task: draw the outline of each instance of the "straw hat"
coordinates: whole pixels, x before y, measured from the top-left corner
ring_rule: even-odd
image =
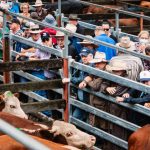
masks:
[[[39,25],[34,25],[30,27],[30,33],[40,33],[41,31],[39,27]]]
[[[78,20],[81,19],[77,17],[77,14],[70,14],[68,18],[70,19],[68,20]]]
[[[64,37],[65,35],[63,32],[59,31],[58,32],[57,30],[56,35],[53,35],[57,38],[58,37]]]
[[[71,24],[67,24],[65,28],[67,30],[73,33],[75,33],[77,29],[77,27],[75,25]]]
[[[42,6],[44,5],[41,0],[36,0],[35,5],[31,5],[35,7]]]
[[[106,54],[102,52],[98,52],[98,50],[95,54],[94,59],[88,62],[91,63],[97,63],[104,62],[108,62],[106,59]]]
[[[87,45],[91,45],[95,48],[99,47],[97,46],[99,45],[94,44],[94,42],[89,41],[85,39],[81,42],[76,42],[79,43],[82,45],[86,46]],[[84,37],[93,38],[92,36],[88,35],[87,35]]]
[[[136,49],[135,47],[135,43],[131,41],[129,37],[127,36],[123,36],[122,38],[121,36],[120,42],[115,45],[123,48],[124,48],[128,50],[131,50],[132,51]]]
[[[127,66],[126,63],[120,60],[117,60],[110,62],[110,64],[106,66],[106,70],[108,71],[112,71],[115,70],[116,71],[125,70],[127,70],[125,71],[130,70]]]

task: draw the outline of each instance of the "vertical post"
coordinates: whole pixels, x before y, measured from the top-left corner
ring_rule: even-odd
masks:
[[[69,73],[68,58],[68,36],[66,33],[65,38],[65,49],[63,51],[63,73],[65,78],[68,78],[69,77]],[[68,88],[68,83],[64,85],[63,90],[63,96],[65,97],[63,97],[66,101],[66,107],[64,113],[64,119],[67,123],[69,120],[69,112],[68,99],[69,101],[68,93],[69,95]]]
[[[58,27],[61,27],[61,0],[58,0],[58,12],[57,21]]]
[[[117,39],[119,39],[119,13],[117,12],[115,13],[115,17],[116,29]]]
[[[3,35],[3,62],[9,62],[10,60],[10,46],[9,33],[6,32],[6,18],[7,16],[4,12],[3,17],[3,32],[4,30]],[[10,83],[10,72],[6,71],[8,72],[5,72],[3,73],[4,77],[4,83]]]
[[[143,29],[143,17],[140,17],[140,31],[144,30]],[[142,15],[144,15],[144,12],[139,13]]]

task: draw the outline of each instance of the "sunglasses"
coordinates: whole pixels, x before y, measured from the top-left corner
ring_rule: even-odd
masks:
[[[38,28],[33,28],[35,29],[31,29],[31,31],[36,31],[40,29]]]
[[[109,31],[109,28],[104,28],[106,29],[102,29],[105,31]]]

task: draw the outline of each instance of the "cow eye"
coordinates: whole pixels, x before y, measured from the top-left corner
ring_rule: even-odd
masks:
[[[10,108],[14,108],[12,109],[17,108],[13,105],[10,105]]]

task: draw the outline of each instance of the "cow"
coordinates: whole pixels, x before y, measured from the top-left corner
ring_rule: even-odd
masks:
[[[24,145],[16,141],[7,135],[2,135],[4,136],[0,136],[0,150],[13,150],[11,149],[20,150],[27,150]],[[44,145],[53,150],[79,150],[79,149],[74,147],[61,144],[55,143],[51,141],[46,140],[35,136],[31,136],[31,137]]]
[[[1,102],[0,107],[0,111],[9,113],[22,118],[28,119],[28,117],[22,109],[20,105],[20,101],[19,100],[16,96],[16,94],[12,94],[10,91],[6,91],[4,94],[0,95]]]
[[[131,134],[128,140],[128,150],[150,150],[150,124],[148,124],[144,126],[143,127],[138,129],[138,130]]]
[[[4,112],[0,112],[0,118],[4,120],[12,125],[17,128],[18,128],[28,134],[33,135],[59,143],[76,147],[84,149],[93,147],[96,141],[96,138],[93,136],[83,132],[78,129],[73,125],[65,122],[63,121],[59,121],[57,120],[55,121],[51,124],[49,126],[37,123],[29,120],[12,115]],[[3,134],[4,133],[0,133],[2,136]]]
[[[139,22],[137,18],[125,18],[123,19],[119,19],[119,25],[122,26],[138,26]],[[108,20],[111,24],[112,26],[116,26],[116,23],[115,19],[108,19]]]
[[[145,7],[146,7],[150,8],[150,2],[148,1],[141,1],[140,6]]]
[[[104,7],[97,7],[93,5],[90,5],[90,6],[84,9],[83,10],[84,15],[85,13],[88,14],[92,14],[107,13],[111,13],[116,11],[112,9],[118,9],[120,9],[118,10],[123,9],[123,7],[114,5],[103,5]],[[110,9],[106,9],[108,8],[112,8]],[[104,8],[105,6],[106,8]]]

